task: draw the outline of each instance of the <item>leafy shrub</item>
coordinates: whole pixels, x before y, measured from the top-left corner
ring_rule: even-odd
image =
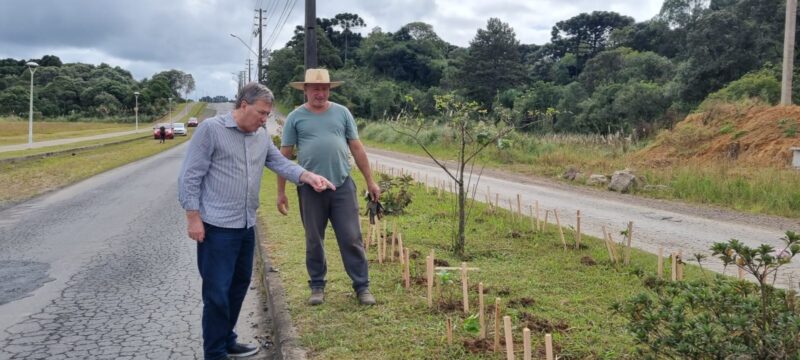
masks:
[[[780,82],[775,74],[773,69],[766,68],[759,71],[746,74],[739,79],[731,82],[726,86],[718,91],[708,95],[700,106],[702,108],[709,104],[720,101],[727,102],[734,102],[745,99],[752,98],[757,98],[773,105],[777,103],[780,99]]]
[[[756,278],[757,284],[744,281],[736,281],[717,274],[710,282],[705,279],[681,282],[665,282],[651,277],[644,283],[654,291],[640,294],[614,307],[615,311],[629,318],[628,328],[638,343],[645,346],[639,349],[643,358],[712,359],[800,359],[800,315],[795,304],[796,294],[773,288],[768,282],[781,266],[789,263],[800,250],[800,235],[788,230],[785,239],[787,246],[777,254],[769,244],[751,248],[734,239],[726,243],[715,243],[712,248],[713,254],[721,259],[726,266],[735,264]],[[698,262],[703,257],[697,255]]]
[[[413,178],[411,176],[405,175],[397,177],[392,177],[385,174],[380,174],[379,185],[382,191],[381,197],[381,201],[385,213],[390,214],[402,214],[404,210],[412,201],[412,195],[408,190],[413,182]]]

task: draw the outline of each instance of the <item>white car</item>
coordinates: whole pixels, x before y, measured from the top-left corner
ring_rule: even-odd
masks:
[[[173,131],[174,135],[178,135],[185,136],[187,135],[187,130],[184,124],[185,123],[173,123]]]

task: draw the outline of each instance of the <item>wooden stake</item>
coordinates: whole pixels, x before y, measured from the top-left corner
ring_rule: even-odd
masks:
[[[631,244],[632,240],[633,222],[629,220],[627,231],[627,244],[625,248],[624,259],[624,265],[629,265],[630,260]]]
[[[426,270],[427,290],[427,294],[428,306],[431,307],[433,306],[433,275],[434,277],[433,270],[433,260],[430,255],[426,257]]]
[[[557,210],[558,209],[553,209],[553,211],[557,224],[557,225],[562,243],[565,251],[567,250],[567,246],[564,235],[563,228],[561,227],[560,220]]]
[[[465,314],[469,314],[468,286],[467,263],[462,261],[461,268],[462,294],[463,294],[463,309]]]
[[[448,271],[459,271],[463,268],[459,267],[451,267],[437,266],[433,269],[437,271],[443,271],[441,270]],[[467,267],[466,270],[471,271],[479,271],[480,269],[481,268],[473,267]]]
[[[548,218],[549,214],[549,210],[545,210],[545,213],[543,226],[542,231],[546,231],[547,226],[549,225]]]
[[[682,250],[679,250],[677,258],[677,277],[678,281],[682,281],[683,279],[683,267],[682,254]]]
[[[400,232],[398,235],[398,248],[401,249],[401,255],[400,259],[401,265],[406,263],[407,262],[402,255],[402,249],[404,249],[405,248],[403,242],[402,235]]]
[[[452,320],[448,317],[446,320],[446,333],[448,344],[448,345],[452,345],[453,341],[452,324]]]
[[[366,241],[364,246],[365,248],[365,252],[367,253],[369,252],[369,248],[372,240],[373,227],[372,223],[368,221],[368,228]]]
[[[744,270],[742,266],[737,266],[738,270],[738,278],[739,280],[743,280],[744,278]]]
[[[554,360],[553,348],[552,341],[552,335],[550,334],[546,334],[545,337],[545,345],[546,359],[549,360]]]
[[[677,281],[677,254],[675,253],[671,253],[671,280],[673,281]]]
[[[479,324],[480,328],[479,333],[479,339],[486,339],[485,318],[484,296],[483,294],[483,283],[479,282],[478,286],[479,310]]]
[[[539,204],[538,200],[536,201],[535,202],[535,206],[536,210],[535,212],[536,216],[535,217],[536,221],[536,225],[537,231],[542,231],[542,229],[540,221],[540,215]]]
[[[376,254],[379,264],[383,264],[383,257],[384,237],[379,232],[377,235],[377,254]]]
[[[503,316],[504,326],[504,332],[505,336],[507,360],[514,360],[513,342],[513,338],[511,330],[512,326],[511,324],[511,320],[510,316]]]
[[[608,239],[609,245],[611,248],[612,253],[614,258],[614,264],[618,263],[619,257],[617,251],[616,244],[613,239],[612,235],[609,231],[608,235]]]
[[[499,204],[499,195],[500,194],[496,193],[495,200],[495,206],[497,207],[501,206]]]
[[[523,329],[523,339],[524,355],[523,359],[526,360],[531,360],[532,358],[531,340],[530,329],[526,327],[526,328]]]
[[[607,231],[605,226],[602,226],[602,229],[604,238],[604,242],[606,246],[609,256],[610,261],[615,263],[616,262],[611,248],[611,244],[609,244],[609,240]]]
[[[406,289],[410,289],[411,285],[410,274],[410,267],[409,256],[410,258],[409,249],[404,247],[403,251],[405,260],[403,263],[404,268],[405,286]]]
[[[384,227],[383,231],[382,244],[381,259],[382,261],[386,259],[387,246],[389,241],[388,234],[388,220],[384,222]]]
[[[535,218],[534,215],[534,207],[535,206],[531,205],[529,207],[529,212],[530,214],[532,231],[535,232],[537,231]]]
[[[510,213],[511,213],[512,220],[516,219],[516,213],[514,210],[513,204],[511,198],[507,199],[509,208],[508,208]]]
[[[500,336],[500,298],[495,298],[494,325],[494,352],[500,352],[500,340],[499,342]]]
[[[658,250],[658,256],[657,275],[658,279],[663,279],[663,246],[660,246]]]
[[[516,195],[517,203],[517,212],[520,217],[522,216],[521,203],[521,198],[520,194],[518,194]]]
[[[397,232],[397,225],[396,221],[394,222],[393,223],[393,230],[391,238],[391,250],[390,254],[389,259],[390,262],[395,261],[396,257],[395,252],[396,252]],[[398,249],[402,252],[402,248]]]
[[[581,219],[580,210],[577,210],[576,223],[576,249],[580,249],[581,237]]]

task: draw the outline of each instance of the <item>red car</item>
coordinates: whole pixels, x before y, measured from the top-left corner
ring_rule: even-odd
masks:
[[[196,127],[198,124],[198,120],[196,117],[192,117],[188,119],[187,123],[187,127]]]
[[[160,138],[160,128],[163,126],[165,129],[165,138],[168,139],[174,139],[174,136],[172,126],[170,123],[162,123],[155,125],[153,128],[153,135],[155,140],[159,140]]]

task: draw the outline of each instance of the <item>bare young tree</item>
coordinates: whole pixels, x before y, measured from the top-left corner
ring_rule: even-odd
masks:
[[[463,258],[466,248],[466,240],[465,231],[468,218],[467,207],[467,201],[469,190],[477,187],[477,180],[474,188],[470,182],[472,178],[474,165],[478,155],[491,145],[505,144],[501,139],[516,129],[509,118],[500,114],[495,114],[500,118],[489,121],[496,125],[492,126],[481,120],[490,120],[487,111],[474,102],[466,103],[458,100],[452,95],[436,96],[436,106],[446,124],[453,132],[456,148],[454,169],[448,166],[446,161],[435,156],[420,136],[427,123],[420,119],[412,119],[408,116],[399,116],[393,127],[395,131],[412,139],[447,175],[454,183],[456,188],[458,221],[456,233],[453,242],[453,250],[456,255]]]

